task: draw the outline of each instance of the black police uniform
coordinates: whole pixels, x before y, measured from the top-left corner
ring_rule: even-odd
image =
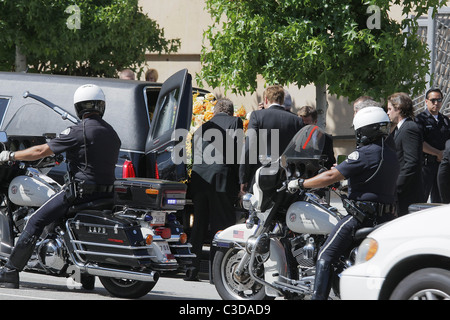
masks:
[[[395,218],[395,205],[396,183],[400,168],[395,151],[387,143],[386,145],[379,138],[376,142],[360,147],[348,156],[349,157],[335,168],[348,180],[349,188],[348,199],[365,213],[365,219],[357,215],[349,214],[338,223],[319,252],[316,270],[316,278],[314,299],[327,299],[331,286],[330,280],[332,263],[336,262],[342,254],[351,248],[354,232],[360,228],[385,222]]]
[[[445,143],[450,137],[450,121],[448,117],[439,113],[437,119],[426,109],[426,110],[417,115],[415,120],[422,132],[424,142],[426,142],[431,146],[439,150],[445,150]],[[441,200],[437,184],[437,174],[439,166],[439,162],[437,161],[437,157],[424,152],[423,156],[422,177],[423,182],[424,198],[420,200],[426,202],[431,192],[431,202],[441,202]]]
[[[77,125],[69,128],[62,132],[60,136],[48,142],[50,149],[56,154],[66,152],[66,160],[68,161],[70,170],[78,182],[83,182],[84,192],[74,201],[67,201],[64,190],[53,196],[30,217],[14,249],[6,266],[10,270],[22,271],[33,251],[35,243],[47,225],[63,217],[71,205],[90,201],[101,198],[112,197],[113,185],[115,178],[115,166],[117,162],[121,142],[115,130],[97,114],[92,114]]]

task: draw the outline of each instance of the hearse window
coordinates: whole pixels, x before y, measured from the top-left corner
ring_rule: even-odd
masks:
[[[151,123],[156,105],[158,96],[160,91],[160,88],[151,87],[147,87],[146,90],[146,99],[148,111],[149,119],[150,123]]]
[[[155,132],[154,137],[159,137],[168,131],[173,129],[175,124],[175,120],[177,113],[179,93],[179,89],[175,89],[166,95],[163,99],[162,106],[159,112],[159,114],[156,120],[155,126]]]
[[[0,96],[0,128],[3,124],[3,120],[6,113],[6,111],[8,107],[11,100],[11,98],[9,97]]]

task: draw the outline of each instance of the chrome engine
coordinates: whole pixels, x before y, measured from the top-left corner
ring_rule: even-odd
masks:
[[[67,250],[62,240],[58,236],[52,235],[48,235],[46,238],[40,241],[36,245],[35,250],[33,254],[28,263],[26,268],[30,270],[43,271],[47,274],[56,275],[60,275],[67,270],[68,263],[68,257]]]
[[[38,253],[38,260],[43,268],[53,274],[59,274],[64,268],[67,265],[66,260],[66,250],[63,243],[60,239],[56,238],[54,239],[46,239],[41,242],[37,249]]]
[[[296,260],[300,269],[308,269],[314,267],[318,252],[318,245],[315,238],[307,234],[303,234],[291,239],[291,252],[293,256]]]

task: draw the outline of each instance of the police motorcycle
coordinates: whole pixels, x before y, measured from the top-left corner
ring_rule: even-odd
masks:
[[[83,204],[73,205],[62,220],[56,221],[45,228],[24,271],[68,278],[68,288],[82,288],[92,291],[96,276],[111,295],[124,298],[136,298],[146,295],[156,284],[162,272],[177,272],[185,269],[193,255],[182,226],[177,220],[174,213],[184,208],[186,191],[186,187],[183,183],[141,178],[117,179],[114,186],[114,198],[97,200]],[[52,196],[67,186],[58,182],[50,177],[50,170],[55,169],[62,160],[62,156],[53,156],[31,162],[11,162],[0,165],[0,264],[6,263],[15,243],[30,216]],[[31,115],[42,114],[35,125],[45,127],[45,122],[61,121],[61,117],[76,123],[77,119],[41,97],[25,94],[42,102],[59,114],[57,117],[50,109],[39,104],[26,104],[20,108],[5,127],[6,131],[0,133],[0,143],[2,150],[15,151],[44,143],[55,134],[44,134],[40,136],[27,135],[27,128],[23,123],[32,123]],[[22,134],[7,135],[5,132],[18,132],[20,127]]]
[[[320,190],[301,190],[294,194],[288,192],[287,185],[290,180],[315,176],[319,170],[323,170],[324,157],[322,153],[325,136],[323,131],[317,126],[308,125],[301,129],[294,137],[279,159],[264,165],[257,170],[253,187],[253,194],[247,193],[243,198],[243,204],[250,214],[245,224],[237,224],[217,233],[213,239],[214,256],[212,267],[212,274],[215,286],[220,296],[226,300],[260,300],[281,297],[288,299],[303,299],[311,296],[314,288],[315,266],[319,250],[335,226],[343,216],[325,200],[330,188],[342,197],[344,207],[348,210],[358,210],[346,198],[345,194],[334,187]],[[372,228],[362,228],[355,235],[355,245],[349,253],[341,258],[338,264],[334,266],[333,291],[338,297],[339,289],[339,274],[346,268],[350,267],[355,256],[358,243],[370,232]]]

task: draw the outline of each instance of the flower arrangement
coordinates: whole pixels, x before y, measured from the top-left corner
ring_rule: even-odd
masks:
[[[238,117],[242,119],[243,123],[244,132],[246,132],[248,127],[249,119],[247,119],[247,113],[243,105],[241,105],[241,107],[234,112],[234,116]]]
[[[204,96],[199,96],[199,91],[193,95],[193,111],[191,127],[190,132],[195,132],[201,125],[207,121],[211,120],[214,115],[214,107],[217,102],[216,98],[213,93],[209,93]]]
[[[188,171],[188,175],[190,178],[192,167],[192,138],[195,131],[204,123],[212,119],[214,115],[214,107],[217,102],[216,98],[213,93],[209,93],[201,97],[198,91],[193,94],[193,108],[191,126],[186,139],[187,163]]]
[[[198,90],[193,96],[193,112],[190,133],[194,133],[202,124],[212,119],[214,115],[214,107],[217,102],[215,95],[213,93],[209,93],[204,96],[200,96]],[[240,108],[235,108],[234,116],[241,118],[243,122],[244,128],[244,132],[246,132],[248,125],[247,113],[245,108],[242,104]]]
[[[198,91],[193,94],[193,108],[191,126],[186,139],[187,164],[188,172],[188,176],[190,179],[192,168],[192,138],[195,131],[204,123],[212,119],[214,115],[214,107],[217,102],[215,95],[213,93],[209,93],[203,96],[202,97]],[[248,125],[247,113],[244,106],[242,104],[240,108],[235,108],[234,116],[238,117],[242,119],[244,128],[244,132],[246,132]]]

